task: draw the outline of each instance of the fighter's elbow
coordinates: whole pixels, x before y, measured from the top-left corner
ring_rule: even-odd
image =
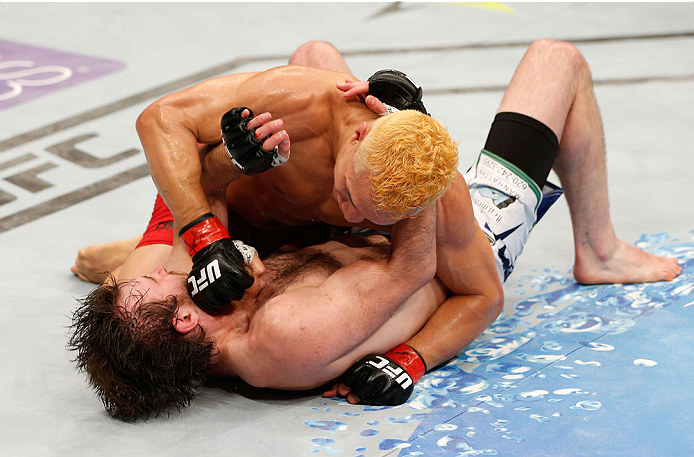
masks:
[[[136,120],[136,130],[140,136],[147,133],[154,127],[158,126],[163,117],[162,113],[163,109],[161,103],[155,102],[143,110]]]
[[[497,287],[492,288],[485,293],[485,300],[487,304],[487,309],[490,316],[490,319],[494,320],[500,315],[503,310],[504,302],[504,293],[503,288],[500,283]]]

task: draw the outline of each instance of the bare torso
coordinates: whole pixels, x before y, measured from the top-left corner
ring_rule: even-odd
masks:
[[[250,95],[248,105],[256,113],[267,111],[276,119],[282,119],[291,140],[291,158],[286,164],[258,175],[241,177],[228,186],[227,197],[230,206],[242,217],[256,227],[263,229],[277,229],[320,221],[335,225],[352,226],[345,219],[337,204],[333,195],[335,155],[345,136],[347,126],[358,120],[373,119],[377,117],[357,98],[345,99],[342,91],[336,88],[336,84],[345,80],[347,74],[312,68],[291,66],[282,67],[258,74],[244,82],[242,88]],[[256,86],[265,88],[272,87],[276,88],[258,96],[258,91],[245,90]],[[315,83],[311,85],[306,84],[307,77]]]
[[[345,135],[346,125],[354,125],[354,119],[375,118],[365,105],[355,99],[346,100],[341,92],[333,87],[347,75],[292,67],[274,70],[276,76],[286,71],[301,76],[301,72],[315,76],[317,83],[308,89],[304,79],[297,77],[293,95],[286,94],[287,105],[277,109],[274,104],[282,104],[283,99],[271,96],[264,97],[256,109],[266,110],[283,119],[292,142],[292,156],[286,164],[257,176],[239,178],[228,187],[227,196],[229,207],[253,226],[262,229],[283,229],[319,221],[340,226],[354,226],[345,220],[334,193],[337,139],[350,141]],[[452,185],[437,203],[438,211],[436,253],[437,257],[437,281],[441,281],[452,294],[433,314],[425,327],[411,339],[410,329],[399,332],[391,347],[406,341],[418,350],[429,364],[436,365],[453,356],[473,340],[496,318],[503,302],[503,291],[489,243],[474,217],[469,191],[462,175],[458,173]],[[358,348],[376,347],[387,340],[388,329]],[[379,227],[365,220],[355,225],[386,230],[391,227]],[[339,359],[335,359],[333,366],[349,367]],[[311,99],[313,92],[322,92],[322,96]],[[330,372],[325,366],[318,374]],[[425,321],[418,322],[416,332]],[[386,345],[378,350],[391,349]],[[252,239],[248,242],[257,246]]]
[[[323,345],[314,348],[304,347],[305,351],[315,354],[310,360],[297,361],[288,358],[272,368],[277,375],[268,380],[259,354],[250,354],[253,335],[248,332],[248,328],[241,329],[225,341],[226,357],[221,357],[214,374],[223,375],[236,374],[253,385],[285,389],[307,389],[321,385],[340,375],[359,358],[372,353],[382,353],[408,339],[420,329],[434,311],[447,297],[448,290],[436,278],[405,301],[385,323],[361,343],[353,347],[327,347]],[[249,321],[262,307],[264,313],[271,312],[274,306],[288,306],[281,296],[295,288],[319,285],[341,267],[359,260],[381,261],[388,255],[391,247],[387,244],[348,246],[336,240],[324,244],[292,253],[280,255],[265,261],[267,272],[262,278],[254,303],[248,313]],[[340,332],[339,319],[353,319],[357,316],[344,315],[325,320],[325,328],[309,328],[305,344],[312,344],[310,334],[319,334],[323,332]],[[301,321],[286,322],[286,326],[301,326]],[[354,313],[359,313],[359,306],[355,302]]]
[[[358,99],[346,99],[336,85],[350,75],[341,73],[290,65],[259,73],[231,75],[204,82],[189,89],[168,96],[152,105],[138,119],[138,132],[148,157],[152,174],[165,200],[181,225],[194,219],[209,206],[205,190],[215,191],[226,182],[221,178],[240,175],[220,145],[221,138],[219,122],[225,112],[234,107],[248,106],[256,113],[270,112],[275,119],[281,118],[291,139],[292,156],[286,164],[255,176],[242,176],[228,187],[229,208],[257,228],[278,229],[300,226],[318,221],[349,227],[335,198],[335,168],[342,169],[348,164],[338,152],[354,146],[351,139],[355,126],[377,117]],[[432,316],[427,326],[408,343],[417,348],[426,360],[435,365],[451,357],[478,335],[496,316],[503,294],[489,243],[474,219],[469,192],[462,177],[459,173],[454,183],[438,202],[436,248],[437,276],[453,294]],[[196,143],[210,145],[213,151],[199,160],[198,154],[178,154],[196,148]],[[399,335],[393,345],[403,342],[410,334]],[[192,183],[207,183],[208,189],[198,189]],[[358,226],[375,227],[362,221]],[[452,332],[451,320],[458,322]]]

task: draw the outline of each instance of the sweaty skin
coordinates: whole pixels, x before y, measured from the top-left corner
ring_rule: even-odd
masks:
[[[379,317],[364,311],[355,301],[320,303],[321,290],[343,279],[335,278],[328,282],[333,270],[309,259],[317,253],[329,254],[333,268],[346,268],[357,262],[381,263],[386,261],[390,251],[389,243],[370,246],[366,241],[358,247],[349,246],[337,241],[330,242],[279,256],[265,262],[266,271],[242,299],[233,303],[234,313],[211,316],[204,313],[186,296],[186,273],[158,267],[147,275],[135,278],[122,288],[121,305],[128,307],[143,295],[146,301],[162,300],[171,295],[179,296],[179,320],[194,320],[205,328],[207,338],[215,338],[217,352],[213,359],[214,365],[211,375],[223,377],[240,377],[253,386],[292,390],[311,389],[322,385],[339,376],[357,360],[370,353],[382,353],[416,333],[426,320],[446,297],[446,288],[435,278],[407,298],[392,314]],[[284,277],[279,288],[277,277],[288,264],[301,268],[301,274]],[[176,265],[169,262],[170,269]]]
[[[383,352],[416,333],[447,295],[447,290],[434,276],[434,259],[428,255],[435,241],[435,209],[427,209],[415,218],[398,223],[394,229],[391,243],[381,236],[369,237],[349,236],[341,242],[335,241],[274,257],[265,262],[265,267],[254,271],[256,281],[241,300],[232,302],[232,311],[213,316],[198,308],[186,294],[186,274],[191,262],[181,241],[176,239],[164,267],[156,268],[146,276],[138,276],[122,286],[119,304],[127,308],[140,299],[145,303],[162,300],[171,295],[179,297],[179,307],[173,323],[177,331],[185,335],[200,325],[219,351],[213,360],[215,366],[211,374],[219,376],[238,376],[254,386],[287,389],[307,389],[322,385],[341,374],[358,359],[372,352]],[[167,257],[163,252],[159,259]]]
[[[227,76],[203,82],[189,89],[169,95],[147,108],[138,119],[137,126],[148,160],[152,175],[162,196],[182,227],[209,208],[199,181],[204,168],[202,183],[207,189],[223,186],[242,175],[229,159],[221,144],[220,119],[227,110],[239,106],[247,106],[256,113],[271,112],[276,123],[281,121],[291,140],[291,163],[252,177],[242,177],[238,185],[243,186],[250,180],[253,186],[270,185],[269,194],[255,193],[256,207],[265,208],[266,218],[302,225],[320,215],[330,222],[345,222],[332,196],[333,169],[339,148],[351,142],[353,131],[361,121],[372,122],[378,117],[358,100],[345,100],[335,85],[346,77],[341,73],[298,66],[285,66],[258,73],[250,73]],[[210,152],[201,159],[205,167],[201,167],[196,142],[211,145]],[[283,195],[282,203],[290,203],[291,208],[269,202],[277,195]]]
[[[231,208],[260,228],[282,228],[305,225],[320,220],[335,224],[373,227],[365,218],[387,225],[392,222],[370,213],[368,188],[359,177],[348,176],[354,149],[372,124],[374,115],[351,95],[365,94],[366,87],[347,74],[296,66],[275,68],[266,72],[221,77],[163,98],[145,110],[137,125],[157,186],[179,221],[185,223],[208,210],[200,180],[207,190],[222,189],[232,180],[228,192]],[[566,191],[574,232],[575,263],[574,276],[581,283],[628,282],[671,280],[681,272],[676,260],[653,256],[617,239],[609,217],[605,171],[604,137],[588,65],[573,44],[541,39],[531,45],[516,70],[499,110],[526,114],[550,126],[560,141],[560,150],[554,167]],[[456,354],[484,330],[501,310],[503,295],[488,243],[474,220],[467,187],[459,174],[449,191],[438,201],[437,254],[437,275],[454,294],[436,310],[422,331],[406,342],[422,355],[430,369]],[[266,143],[266,151],[279,144],[280,154],[286,155],[291,134],[293,155],[287,164],[256,177],[241,177],[220,146],[219,120],[228,109],[245,104],[256,112],[271,111],[276,120],[262,119],[265,135],[274,134]],[[292,57],[293,63],[350,71],[338,51],[325,43],[311,42],[301,46]],[[196,154],[196,142],[205,143],[203,154]],[[121,273],[128,278],[127,265],[133,257],[129,258]],[[73,270],[79,275],[80,255]],[[335,89],[335,83],[347,94]]]
[[[362,219],[360,215],[389,224],[395,221],[375,213],[364,176],[354,176],[352,156],[377,116],[356,98],[346,99],[336,85],[353,76],[343,73],[298,66],[285,66],[258,73],[239,74],[213,79],[163,98],[146,109],[138,120],[137,127],[157,187],[180,225],[184,225],[209,209],[205,194],[227,185],[228,207],[257,227],[267,229],[283,228],[321,221],[339,226],[359,226],[389,230]],[[489,244],[474,218],[468,188],[459,172],[452,186],[437,203],[438,210],[436,243],[437,275],[454,295],[438,308],[420,334],[408,341],[422,356],[428,366],[433,367],[451,358],[487,328],[499,314],[503,305],[503,291]],[[291,139],[291,159],[284,165],[253,176],[243,176],[230,161],[222,146],[219,120],[226,111],[236,106],[247,106],[257,113],[271,111],[276,122],[280,120]],[[205,143],[209,146],[205,153],[198,155],[196,143]]]
[[[308,389],[320,386],[337,377],[363,356],[373,353],[383,353],[415,334],[446,297],[445,287],[436,278],[409,296],[386,321],[364,309],[366,305],[351,299],[340,303],[339,299],[322,302],[318,298],[324,290],[334,290],[333,286],[355,271],[344,271],[331,279],[329,273],[320,268],[313,268],[286,287],[281,295],[276,296],[261,304],[262,295],[252,292],[248,294],[260,304],[245,333],[239,332],[229,336],[222,342],[219,363],[213,374],[225,376],[238,376],[255,386],[285,389]],[[355,262],[383,262],[388,248],[371,247],[355,248],[332,241],[309,249],[329,253],[333,258],[347,267]]]

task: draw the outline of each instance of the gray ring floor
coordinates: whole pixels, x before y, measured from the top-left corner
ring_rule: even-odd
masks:
[[[694,211],[691,201],[694,161],[694,7],[692,3],[395,3],[0,3],[0,240],[4,322],[0,336],[3,349],[0,361],[0,454],[9,456],[214,455],[271,456],[326,455],[655,455],[686,456],[694,449],[691,408],[694,397],[684,390],[694,368],[691,352]],[[567,289],[568,293],[615,297],[641,294],[670,298],[637,319],[629,332],[608,334],[602,340],[572,340],[576,347],[616,347],[611,359],[599,359],[600,351],[558,352],[566,358],[535,368],[523,395],[508,404],[488,386],[498,365],[475,363],[468,352],[452,364],[481,378],[459,379],[458,392],[424,401],[448,376],[445,371],[425,376],[419,402],[387,409],[357,407],[315,395],[287,396],[205,387],[191,406],[176,414],[131,425],[111,420],[72,363],[66,344],[71,312],[92,287],[73,276],[69,270],[80,247],[141,234],[149,218],[155,193],[133,124],[142,109],[160,96],[214,76],[234,72],[260,70],[283,64],[298,45],[310,40],[327,40],[343,51],[354,74],[363,79],[382,67],[403,70],[424,87],[427,107],[460,141],[461,170],[469,166],[482,146],[503,91],[528,44],[545,36],[575,42],[590,64],[606,133],[611,210],[617,232],[624,241],[679,256],[687,265],[681,282],[661,289],[572,289],[570,271],[573,260],[571,227],[565,199],[560,200],[535,229],[508,285],[504,319],[518,317],[521,303],[530,303],[534,313],[506,337],[518,342],[542,327],[541,309],[559,311],[547,293]],[[549,389],[537,384],[563,368],[582,380],[586,398],[566,397],[572,376],[557,379]],[[568,339],[539,344],[551,356],[553,342],[568,347]],[[479,348],[499,335],[491,332],[472,345]],[[636,373],[634,360],[657,360]],[[538,293],[543,300],[526,301]]]

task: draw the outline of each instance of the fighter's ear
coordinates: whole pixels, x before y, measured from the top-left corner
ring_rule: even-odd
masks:
[[[370,131],[371,127],[367,122],[360,122],[358,126],[357,127],[355,134],[358,141],[362,141],[368,132]]]
[[[351,138],[351,143],[354,144],[362,141],[370,129],[369,123],[365,122],[360,122],[357,127],[354,131]]]
[[[199,317],[197,313],[192,308],[185,306],[179,308],[176,314],[173,318],[173,325],[176,331],[184,335],[194,330],[198,325],[199,321]]]

